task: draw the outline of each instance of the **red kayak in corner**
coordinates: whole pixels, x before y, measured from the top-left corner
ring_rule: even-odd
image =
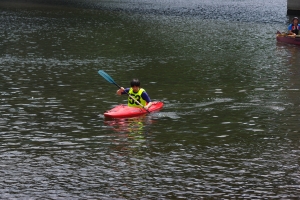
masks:
[[[285,33],[281,33],[278,31],[277,30],[276,39],[279,43],[280,42],[291,44],[298,45],[300,45],[300,35],[296,35],[296,36],[289,35]]]
[[[127,105],[122,104],[120,105],[119,105],[110,110],[106,111],[104,114],[105,117],[114,118],[126,118],[133,117],[149,113],[146,110],[142,108],[130,107]],[[157,111],[163,108],[163,102],[158,101],[154,101],[148,110],[151,112]]]

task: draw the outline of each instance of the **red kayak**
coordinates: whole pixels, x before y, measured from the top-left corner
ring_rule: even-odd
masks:
[[[126,118],[133,117],[149,113],[146,110],[142,108],[130,107],[127,105],[122,104],[120,105],[119,105],[110,110],[106,111],[104,114],[105,117],[114,118]],[[158,101],[154,101],[148,110],[151,112],[157,111],[163,108],[163,102]]]
[[[291,44],[300,45],[300,35],[292,36],[293,35],[288,35],[283,33],[283,34],[278,31],[277,30],[276,38],[278,42],[281,42]]]

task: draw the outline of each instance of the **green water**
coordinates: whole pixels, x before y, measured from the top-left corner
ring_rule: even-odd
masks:
[[[290,199],[299,197],[299,116],[300,112],[299,47],[277,43],[275,37],[276,30],[285,31],[289,20],[285,13],[285,1],[261,1],[187,2],[158,1],[154,4],[146,1],[127,1],[121,5],[119,1],[86,1],[82,4],[60,6],[32,4],[1,4],[0,55],[1,98],[0,113],[0,156],[1,160],[0,197],[4,199],[197,199],[205,198],[234,199]],[[128,87],[131,79],[137,76],[152,99],[162,101],[166,104],[161,111],[140,118],[115,120],[105,119],[103,113],[116,105],[126,102],[126,97],[115,96],[116,87],[105,80],[97,73],[100,69],[104,70],[121,86]]]

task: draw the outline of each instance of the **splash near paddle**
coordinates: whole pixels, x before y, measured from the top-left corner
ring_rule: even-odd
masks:
[[[143,108],[131,107],[127,106],[129,105],[119,105],[110,110],[105,112],[104,115],[105,117],[116,118],[126,118],[133,117],[141,115],[160,110],[163,106],[163,102],[158,101],[152,102],[152,105],[147,109],[139,102],[133,97],[130,94],[126,93],[127,95],[139,105]],[[102,70],[99,70],[98,73],[106,80],[110,83],[113,84],[119,88],[121,88],[107,73]]]

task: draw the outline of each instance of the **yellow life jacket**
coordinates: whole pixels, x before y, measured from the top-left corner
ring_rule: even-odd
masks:
[[[135,93],[131,87],[128,93],[130,96],[129,95],[128,98],[128,106],[133,107],[138,107],[142,108],[141,106],[130,97],[131,96],[137,101],[143,105],[144,106],[146,106],[147,102],[143,99],[142,98],[141,96],[142,94],[145,90],[142,88],[140,88],[138,92]]]

